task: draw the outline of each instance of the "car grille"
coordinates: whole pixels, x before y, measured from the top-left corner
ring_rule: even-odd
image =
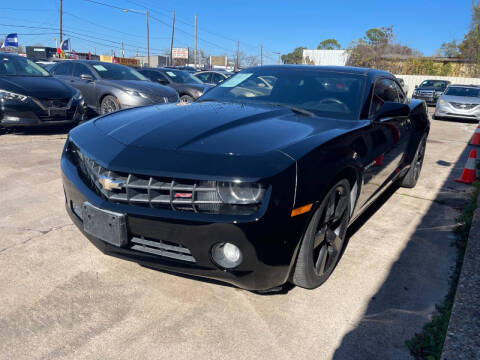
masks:
[[[158,94],[152,93],[147,94],[147,95],[153,102],[162,104],[163,103],[173,103],[178,102],[179,99],[177,94],[170,96],[166,97]]]
[[[259,208],[260,204],[236,205],[224,204],[218,193],[215,181],[203,181],[167,178],[112,171],[104,168],[81,153],[73,143],[69,142],[69,152],[73,154],[75,162],[81,173],[85,183],[98,194],[111,202],[151,208],[216,214],[214,213],[246,215],[256,212]],[[111,187],[100,184],[106,180],[118,188]]]
[[[432,97],[433,95],[433,91],[426,91],[420,90],[417,92],[419,96]]]
[[[454,107],[458,109],[465,110],[470,110],[479,105],[477,104],[469,104],[453,102],[450,102],[450,104]]]
[[[172,259],[194,263],[196,262],[189,249],[179,244],[166,241],[147,239],[142,236],[140,237],[134,237],[130,239],[130,249],[137,251],[144,252],[165,257]]]
[[[64,98],[62,99],[39,99],[38,101],[45,110],[48,109],[66,109],[70,108],[71,104],[71,98]]]

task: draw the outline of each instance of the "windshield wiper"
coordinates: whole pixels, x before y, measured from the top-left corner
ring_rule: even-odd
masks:
[[[205,102],[215,102],[219,101],[216,99],[210,98],[208,99],[204,99],[196,101],[196,102],[200,103]]]
[[[312,112],[305,109],[281,103],[267,103],[267,105],[271,105],[281,107],[287,108],[288,109],[295,113],[311,117],[315,116],[316,115]]]

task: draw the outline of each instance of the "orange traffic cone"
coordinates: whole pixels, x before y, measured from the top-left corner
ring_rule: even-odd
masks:
[[[472,150],[467,161],[461,177],[454,180],[457,182],[461,182],[466,184],[470,184],[474,182],[476,179],[476,150]]]
[[[479,125],[477,127],[473,136],[470,144],[473,145],[480,145],[480,122]]]

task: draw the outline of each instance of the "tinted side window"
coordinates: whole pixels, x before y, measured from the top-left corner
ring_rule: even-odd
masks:
[[[220,82],[225,80],[225,79],[222,75],[214,73],[212,75],[212,83],[217,84]]]
[[[77,63],[76,63],[74,67],[73,76],[76,77],[80,77],[80,75],[84,74],[93,76],[93,75],[89,68],[83,64]]]
[[[52,73],[55,75],[67,75],[67,76],[71,75],[72,71],[72,64],[66,62],[62,62],[57,65],[52,69]]]
[[[396,85],[394,81],[387,79],[380,79],[376,81],[370,109],[370,116],[373,116],[380,108],[385,102],[399,102],[398,93],[397,95]]]
[[[210,73],[202,73],[200,74],[194,75],[198,78],[203,82],[207,83],[210,82]]]

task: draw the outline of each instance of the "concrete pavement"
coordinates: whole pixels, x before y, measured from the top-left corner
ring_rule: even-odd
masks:
[[[456,256],[452,232],[461,206],[468,200],[471,187],[453,182],[453,177],[461,172],[467,156],[465,147],[477,125],[433,120],[422,176],[415,190],[400,189],[383,197],[379,209],[364,216],[352,229],[348,247],[335,272],[327,283],[312,292],[296,287],[284,294],[263,296],[231,287],[151,270],[132,263],[103,255],[78,232],[65,213],[58,158],[67,135],[61,133],[35,132],[0,135],[0,359],[257,359],[406,359],[411,358],[404,342],[419,331],[448,291],[448,278]]]

